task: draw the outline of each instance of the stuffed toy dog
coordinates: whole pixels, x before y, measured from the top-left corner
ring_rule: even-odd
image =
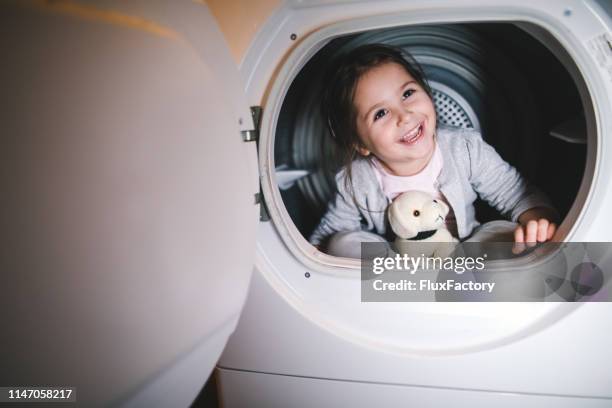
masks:
[[[433,198],[430,194],[420,191],[413,190],[402,193],[389,205],[388,214],[391,227],[397,236],[395,240],[396,251],[401,254],[406,254],[414,257],[423,255],[428,256],[444,257],[451,254],[457,241],[446,228],[445,218],[449,211],[449,207],[443,201]]]

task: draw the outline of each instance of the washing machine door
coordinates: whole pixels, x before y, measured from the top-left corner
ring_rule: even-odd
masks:
[[[0,13],[2,64],[0,70],[2,146],[0,153],[2,204],[2,280],[0,296],[3,300],[0,385],[76,387],[76,401],[85,406],[188,406],[202,388],[234,327],[246,296],[254,258],[258,208],[253,197],[258,189],[255,145],[243,141],[243,132],[253,126],[235,62],[205,4],[197,2],[3,2]]]

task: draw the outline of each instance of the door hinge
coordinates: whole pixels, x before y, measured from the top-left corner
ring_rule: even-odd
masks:
[[[261,106],[251,106],[250,108],[253,122],[254,126],[254,130],[241,131],[244,142],[250,142],[255,141],[257,144],[257,151],[259,148],[260,120],[261,120],[262,110]],[[263,192],[260,184],[259,192],[255,193],[255,204],[260,206],[260,221],[269,221],[270,219],[269,213],[265,201]]]
[[[254,128],[253,130],[245,130],[241,131],[243,141],[248,142],[257,141],[259,140],[260,122],[262,111],[262,109],[259,105],[250,107]]]
[[[269,221],[270,217],[268,211],[264,198],[263,194],[260,189],[260,192],[255,194],[255,204],[259,204],[260,208],[260,221]]]

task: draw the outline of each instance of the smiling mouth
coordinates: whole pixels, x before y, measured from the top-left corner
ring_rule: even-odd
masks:
[[[420,123],[420,124],[405,134],[401,136],[400,141],[402,143],[410,145],[414,144],[418,141],[419,141],[423,134],[423,123]]]

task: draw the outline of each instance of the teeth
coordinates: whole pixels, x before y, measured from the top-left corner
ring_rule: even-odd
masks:
[[[411,138],[415,136],[418,132],[420,128],[420,124],[419,126],[415,127],[412,131],[407,134],[408,137]]]
[[[404,142],[411,142],[417,139],[418,135],[419,137],[422,129],[422,127],[423,126],[419,125],[414,129],[401,137],[401,141]]]

